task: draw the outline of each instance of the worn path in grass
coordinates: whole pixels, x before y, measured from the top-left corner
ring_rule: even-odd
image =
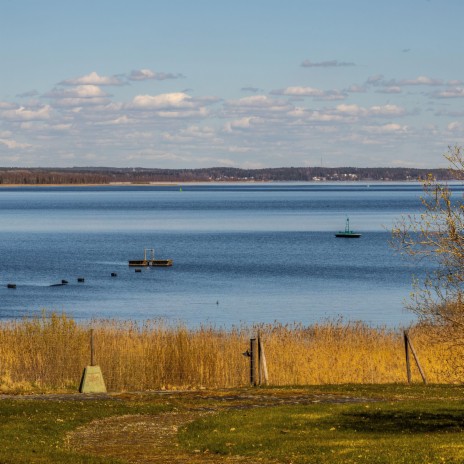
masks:
[[[203,416],[223,411],[260,408],[284,405],[298,405],[321,403],[350,403],[372,401],[368,398],[326,393],[309,393],[304,390],[278,390],[243,389],[238,390],[132,393],[101,395],[61,394],[44,394],[21,396],[0,395],[0,399],[13,398],[27,399],[31,401],[84,401],[88,402],[101,400],[120,401],[159,401],[166,398],[173,406],[175,410],[154,415],[143,415],[137,414],[110,417],[94,421],[73,431],[67,435],[67,447],[81,453],[118,459],[131,463],[149,464],[170,463],[174,464],[187,463],[235,463],[256,462],[267,464],[279,462],[262,457],[250,462],[250,457],[234,456],[222,456],[217,454],[195,450],[189,452],[179,446],[177,438],[178,429]]]
[[[306,446],[313,433],[318,434],[333,446],[332,434],[338,433],[346,442],[345,431],[336,432],[342,419],[346,422],[346,411],[371,422],[365,427],[377,424],[383,430],[386,425],[394,426],[387,438],[402,438],[404,430],[400,426],[405,416],[414,419],[406,434],[413,433],[422,445],[424,418],[431,417],[433,423],[427,430],[427,435],[439,431],[439,439],[447,446],[462,442],[461,431],[464,427],[461,410],[451,411],[451,420],[443,416],[443,410],[453,404],[461,404],[464,398],[464,390],[461,386],[349,385],[293,388],[257,388],[204,390],[176,392],[146,392],[97,395],[61,394],[19,396],[0,395],[10,405],[15,398],[21,406],[14,414],[18,421],[26,408],[30,417],[32,412],[48,411],[45,422],[40,422],[42,429],[59,420],[62,425],[81,411],[89,417],[94,405],[101,410],[89,421],[81,420],[77,428],[70,426],[55,444],[74,459],[40,461],[28,460],[4,462],[128,463],[153,464],[168,463],[255,463],[272,464],[289,461],[283,451],[274,449],[277,442],[289,441],[290,450],[297,446]],[[261,452],[228,442],[231,430],[237,442],[249,439],[247,426],[255,434],[255,420],[264,421],[269,428],[259,440],[271,440],[270,446],[261,448]],[[304,405],[313,405],[310,409],[324,413],[314,429]],[[323,451],[310,448],[310,458],[301,458],[299,462],[313,462]],[[399,462],[390,459],[386,451],[378,462]],[[223,417],[227,419],[220,427],[214,424]],[[342,455],[349,449],[340,444]],[[194,436],[184,432],[198,429]],[[376,446],[368,444],[369,450],[376,451]],[[223,447],[215,449],[223,437]],[[85,456],[94,456],[95,461],[86,460]],[[459,453],[459,459],[445,462],[463,462]],[[52,411],[57,411],[60,417],[54,416]],[[68,409],[73,414],[64,416]],[[347,459],[342,462],[359,462]],[[301,421],[310,421],[302,426]],[[283,420],[279,414],[287,415]]]

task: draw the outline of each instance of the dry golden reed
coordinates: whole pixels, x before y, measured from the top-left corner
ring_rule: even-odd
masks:
[[[90,363],[89,332],[94,328],[96,361],[101,367],[109,391],[138,391],[154,389],[234,387],[247,385],[249,381],[249,359],[242,354],[249,346],[249,339],[260,330],[264,343],[271,385],[301,385],[359,383],[396,383],[406,381],[403,336],[401,331],[384,328],[372,328],[362,323],[327,322],[306,327],[298,324],[283,325],[278,323],[225,329],[207,326],[188,328],[180,324],[170,325],[158,320],[141,323],[127,321],[103,320],[79,323],[63,315],[43,313],[42,317],[0,322],[0,391],[55,390],[77,390],[83,368]],[[433,383],[454,383],[460,381],[460,374],[455,368],[463,357],[463,347],[450,348],[446,343],[431,342],[430,328],[416,326],[410,330],[410,335],[429,381]],[[413,369],[414,381],[421,381],[417,370]]]

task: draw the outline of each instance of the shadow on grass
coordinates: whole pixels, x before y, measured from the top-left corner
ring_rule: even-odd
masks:
[[[464,412],[449,410],[443,410],[437,413],[413,411],[378,411],[343,413],[341,416],[342,421],[339,425],[339,430],[356,430],[356,432],[392,434],[404,433],[405,434],[442,432],[440,433],[454,433],[464,431]]]

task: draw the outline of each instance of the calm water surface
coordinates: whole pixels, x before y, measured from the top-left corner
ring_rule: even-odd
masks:
[[[202,185],[174,187],[21,188],[0,190],[0,318],[10,318],[39,313],[42,309],[63,311],[76,318],[117,318],[142,320],[161,317],[171,321],[180,320],[191,326],[203,323],[228,326],[245,322],[301,322],[305,324],[341,316],[346,320],[362,320],[372,324],[401,325],[412,321],[412,315],[403,310],[403,301],[410,295],[412,275],[421,276],[424,270],[396,255],[388,246],[389,228],[399,215],[420,211],[421,186],[413,184],[334,184],[266,184],[262,185]],[[174,259],[173,268],[144,269],[140,274],[127,266],[128,259],[142,259],[144,247],[155,248],[156,257]],[[364,234],[357,240],[336,239],[333,233],[343,228],[348,214],[353,229]],[[68,286],[50,287],[62,279],[70,281]],[[15,290],[5,288],[8,282],[17,283]],[[85,283],[77,283],[77,277],[85,277]]]

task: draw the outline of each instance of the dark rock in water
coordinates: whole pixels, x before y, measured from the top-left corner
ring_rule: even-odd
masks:
[[[113,272],[111,274],[112,277],[117,277],[117,273]]]
[[[68,284],[68,281],[63,279],[61,280],[61,284],[65,285]]]
[[[7,283],[7,288],[14,289],[16,289],[16,284],[10,283],[8,285]]]
[[[85,279],[82,277],[78,277],[77,280],[80,284],[81,283],[85,282]]]

